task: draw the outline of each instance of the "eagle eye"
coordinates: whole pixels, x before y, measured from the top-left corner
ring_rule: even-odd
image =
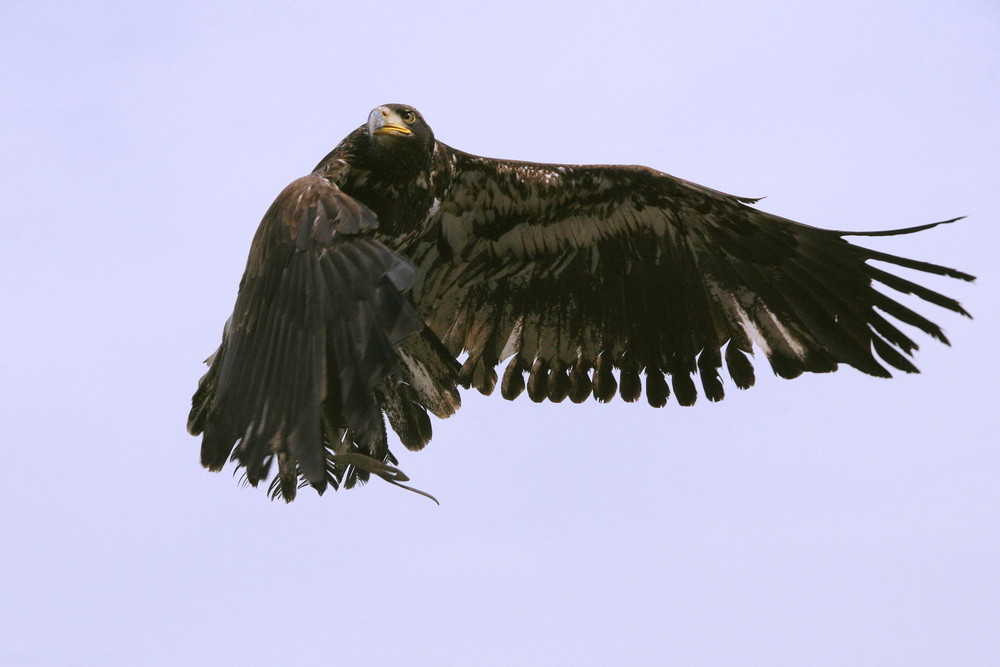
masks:
[[[407,109],[400,112],[400,117],[404,122],[408,124],[412,124],[416,119],[416,114],[411,110]]]

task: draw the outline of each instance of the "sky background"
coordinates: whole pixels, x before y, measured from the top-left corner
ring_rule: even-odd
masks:
[[[246,2],[7,2],[0,4],[0,184],[4,201],[0,261],[0,418],[4,464],[0,559],[0,665],[997,665],[1000,661],[1000,454],[996,401],[1000,227],[1000,4],[993,0],[743,1],[578,3]],[[960,299],[976,320],[926,306],[920,310],[945,327],[953,348],[920,336],[919,374],[882,381],[850,370],[784,382],[758,364],[758,387],[693,407],[511,403],[470,393],[423,453],[397,452],[414,485],[438,496],[441,506],[378,481],[352,492],[304,493],[290,506],[200,467],[197,440],[184,432],[190,396],[231,310],[252,234],[273,198],[386,101],[420,108],[441,141],[476,154],[549,162],[645,164],[735,195],[766,196],[762,209],[813,225],[841,229],[889,229],[967,215],[961,223],[907,237],[861,240],[880,248],[978,274],[976,285],[926,277],[923,282]]]

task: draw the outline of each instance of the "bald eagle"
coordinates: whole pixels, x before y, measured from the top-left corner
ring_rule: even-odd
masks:
[[[510,401],[525,393],[534,402],[638,400],[643,392],[650,406],[663,407],[672,394],[679,405],[694,405],[700,390],[710,402],[724,398],[723,366],[738,389],[752,387],[755,375],[750,359],[756,345],[779,377],[793,378],[804,372],[831,372],[843,362],[873,376],[890,377],[888,366],[909,373],[918,371],[909,358],[917,347],[899,322],[948,343],[939,326],[875,288],[877,284],[968,316],[957,301],[875,266],[870,261],[971,281],[967,273],[852,245],[844,236],[909,234],[944,223],[878,232],[829,231],[801,224],[752,208],[756,200],[728,195],[643,166],[574,166],[489,159],[461,152],[438,141],[420,113],[405,104],[380,105],[306,176],[288,185],[265,214],[254,238],[233,314],[194,396],[188,426],[193,435],[203,434],[202,465],[216,471],[233,459],[255,487],[278,461],[270,492],[290,502],[301,486],[348,488],[375,475],[400,486],[407,481],[388,447],[385,418],[407,449],[419,450],[432,438],[429,412],[444,419],[460,407],[459,385],[490,395],[499,381],[501,395]]]

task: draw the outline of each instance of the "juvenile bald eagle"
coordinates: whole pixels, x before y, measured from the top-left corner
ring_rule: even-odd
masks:
[[[723,399],[722,364],[738,389],[754,385],[753,346],[762,349],[776,375],[792,379],[805,371],[830,372],[843,362],[874,376],[890,377],[887,366],[906,372],[918,371],[909,358],[918,345],[886,316],[948,343],[940,327],[874,288],[875,283],[967,316],[957,301],[872,265],[870,260],[969,281],[969,274],[852,245],[843,236],[908,234],[944,223],[880,232],[829,232],[753,209],[755,200],[728,195],[642,166],[572,166],[489,159],[460,152],[438,141],[421,115],[410,106],[393,104],[378,107],[307,175],[288,186],[267,211],[255,236],[233,314],[193,400],[188,430],[203,435],[202,463],[215,471],[234,459],[252,485],[267,477],[274,458],[279,468],[270,489],[290,502],[301,485],[348,487],[375,474],[398,485],[407,480],[388,448],[383,414],[408,450],[420,449],[432,438],[428,411],[443,419],[459,408],[458,384],[490,394],[498,381],[496,366],[506,361],[499,392],[510,401],[525,391],[532,401],[639,399],[644,377],[646,400],[658,408],[672,395],[681,406],[695,404],[698,382],[710,402]]]

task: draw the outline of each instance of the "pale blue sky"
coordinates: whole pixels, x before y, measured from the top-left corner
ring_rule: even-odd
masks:
[[[5,206],[0,263],[4,325],[0,330],[0,418],[4,427],[5,508],[0,514],[0,665],[908,665],[1000,665],[1000,453],[996,404],[1000,204],[1000,8],[994,0],[873,0],[826,3],[772,2],[626,2],[598,9],[578,3],[419,3],[5,2],[0,9],[0,168]],[[923,307],[952,337],[951,349],[920,337],[919,374],[882,382],[851,370],[782,382],[758,364],[758,386],[720,403],[652,410],[643,404],[536,405],[466,394],[458,416],[435,424],[435,439],[423,453],[400,452],[402,468],[442,506],[382,484],[320,498],[308,491],[288,507],[198,466],[198,442],[183,431],[190,396],[229,315],[253,231],[275,194],[310,168],[379,103],[413,103],[447,144],[483,155],[553,162],[642,163],[736,195],[767,196],[760,207],[809,224],[840,229],[886,229],[966,215],[966,221],[911,237],[869,240],[873,246],[977,273],[977,285],[927,278],[926,283],[960,299],[976,320]]]

